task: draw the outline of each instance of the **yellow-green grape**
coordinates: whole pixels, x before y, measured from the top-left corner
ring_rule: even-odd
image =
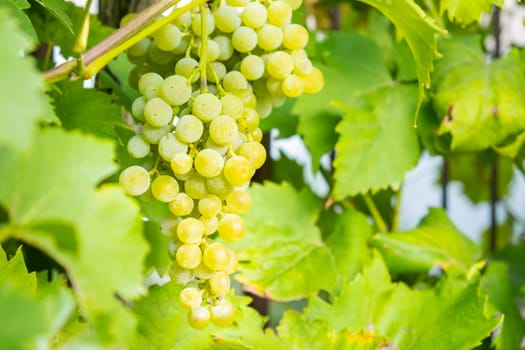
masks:
[[[178,121],[176,125],[175,136],[181,141],[185,143],[192,143],[198,141],[202,135],[204,128],[202,121],[194,115],[189,114],[181,117]]]
[[[218,43],[211,39],[207,39],[207,56],[206,58],[208,62],[212,62],[218,59],[221,53],[221,51],[220,47]],[[199,39],[197,46],[199,55],[200,55],[202,42]]]
[[[281,28],[278,27],[271,24],[264,24],[257,32],[258,41],[257,43],[260,48],[267,51],[272,51],[277,49],[282,43],[283,35]]]
[[[204,148],[212,149],[216,151],[223,156],[226,155],[226,154],[228,150],[228,145],[220,145],[214,142],[211,138],[211,137],[207,139],[204,145]]]
[[[192,272],[179,266],[176,261],[172,261],[170,268],[168,272],[170,278],[173,282],[184,285],[189,282],[192,278]]]
[[[169,23],[162,27],[153,34],[153,39],[158,48],[164,51],[171,51],[175,49],[180,43],[181,39],[181,33],[178,27],[170,23]]]
[[[254,173],[254,169],[252,163],[247,159],[241,156],[233,156],[225,162],[223,171],[225,177],[230,184],[234,186],[242,186],[247,184],[250,180]]]
[[[176,25],[178,27],[183,29],[187,29],[191,26],[192,20],[192,13],[188,11],[183,13],[173,20],[172,23]]]
[[[243,237],[245,233],[246,229],[245,224],[243,220],[239,215],[230,213],[231,214],[226,214],[219,220],[218,231],[221,238],[228,242],[233,242],[237,241]]]
[[[217,216],[206,217],[202,216],[199,219],[202,223],[204,227],[204,234],[206,235],[210,235],[216,232],[218,228],[218,225],[219,221],[217,217]]]
[[[175,257],[177,262],[182,268],[189,269],[193,269],[199,265],[202,259],[202,254],[201,250],[198,245],[192,244],[183,244],[177,249]]]
[[[127,14],[121,18],[120,23],[119,22],[120,27],[122,27],[124,26],[134,18],[135,18],[137,14],[135,13],[129,13]]]
[[[255,80],[259,79],[263,76],[265,69],[265,64],[262,58],[258,56],[254,55],[248,55],[241,61],[240,68],[241,73],[245,76],[247,80]]]
[[[192,270],[193,276],[194,274],[196,278],[203,280],[207,280],[209,279],[213,276],[214,272],[214,271],[210,269],[201,261],[201,263],[197,267]]]
[[[143,137],[151,144],[158,144],[161,138],[169,133],[170,128],[168,124],[162,127],[158,128],[154,127],[147,123],[145,123],[142,132]]]
[[[257,101],[256,111],[261,118],[265,118],[270,115],[271,112],[273,108],[272,100],[272,96],[261,96]]]
[[[206,178],[206,186],[209,191],[214,194],[215,194],[221,198],[223,198],[233,191],[233,187],[230,184],[226,179],[222,173],[218,176],[210,178]]]
[[[233,47],[239,52],[244,53],[250,52],[256,47],[258,38],[257,39],[257,34],[254,29],[246,26],[241,26],[234,31],[231,39]]]
[[[224,77],[222,83],[224,89],[228,92],[236,92],[240,90],[246,90],[248,87],[248,82],[246,78],[242,73],[238,71],[232,70],[227,73]]]
[[[136,119],[140,121],[144,121],[144,107],[146,102],[143,96],[140,96],[133,101],[131,108],[131,112],[133,116]]]
[[[176,174],[186,174],[192,169],[193,165],[193,160],[188,154],[181,152],[179,152],[174,154],[170,162],[170,164],[171,168],[175,175]]]
[[[241,7],[246,6],[249,2],[251,0],[228,0],[225,2],[229,5],[237,7]]]
[[[222,206],[222,202],[218,196],[210,194],[205,197],[199,200],[198,205],[198,210],[200,214],[204,217],[208,218],[217,215],[220,211]]]
[[[225,269],[222,271],[224,271],[229,275],[230,275],[237,271],[238,267],[238,259],[236,255],[233,251],[229,250],[228,249],[229,261],[229,262]]]
[[[324,84],[324,77],[322,73],[318,68],[314,67],[313,67],[312,71],[307,75],[303,77],[304,89],[304,93],[310,94],[314,94],[317,93],[323,88]]]
[[[233,91],[234,95],[235,95],[240,98],[243,104],[246,108],[250,108],[254,109],[256,106],[256,96],[247,88],[245,89],[240,89]]]
[[[201,36],[202,34],[202,20],[201,15],[203,14],[198,13],[194,13],[192,19],[192,30],[196,35]],[[214,31],[215,27],[215,21],[213,15],[207,10],[205,11],[206,21],[206,30],[208,35],[212,33]]]
[[[144,73],[140,78],[138,82],[138,88],[140,92],[146,99],[150,99],[157,96],[157,92],[159,87],[163,80],[162,76],[156,73],[152,72]]]
[[[210,82],[217,83],[221,81],[227,73],[227,69],[225,65],[221,62],[215,61],[216,62],[211,62],[207,67],[207,77]]]
[[[268,23],[280,27],[284,26],[290,23],[292,18],[292,9],[288,3],[284,1],[279,0],[271,2],[267,9]]]
[[[300,50],[295,50],[290,53],[294,63],[294,73],[303,76],[311,73],[313,67],[312,63],[309,59],[304,49],[298,49]]]
[[[246,142],[247,142],[247,137],[244,133],[240,132],[237,135],[237,136],[232,143],[231,146],[234,152],[243,144]]]
[[[204,249],[203,260],[207,267],[213,270],[220,270],[224,271],[229,266],[231,258],[229,251],[223,244],[216,242],[211,244]]]
[[[172,52],[173,54],[177,55],[181,55],[185,54],[190,44],[190,37],[186,35],[183,35],[179,44]]]
[[[219,116],[222,108],[220,101],[216,96],[210,93],[204,93],[197,96],[193,102],[192,109],[192,113],[199,118],[204,121],[210,121],[214,119]]]
[[[293,10],[297,10],[302,4],[303,0],[283,0],[288,3],[292,9]]]
[[[293,60],[291,56],[287,53],[283,51],[276,51],[269,56],[266,63],[266,67],[267,71],[271,77],[278,79],[283,79],[287,76],[292,73],[294,66]]]
[[[149,154],[150,150],[150,145],[148,141],[144,139],[141,135],[136,135],[129,139],[129,140],[127,144],[127,150],[130,155],[134,158],[138,158],[138,159],[146,157]]]
[[[149,59],[149,63],[152,64],[161,65],[165,65],[169,63],[173,60],[173,56],[171,52],[167,52],[162,50],[158,48],[154,41],[149,45],[147,56]]]
[[[236,189],[226,197],[226,205],[228,210],[234,213],[240,214],[245,213],[250,209],[252,201],[250,195],[245,191],[238,189]]]
[[[242,22],[248,27],[254,28],[258,28],[262,26],[266,23],[267,19],[267,11],[265,6],[258,2],[250,2],[245,6],[241,15]]]
[[[212,305],[210,309],[210,315],[212,323],[220,327],[226,327],[232,324],[235,319],[235,309],[232,303],[225,299],[219,301],[216,305]]]
[[[203,300],[201,291],[194,287],[187,287],[182,290],[179,295],[179,302],[182,307],[186,309],[190,310],[196,307],[200,306]]]
[[[216,27],[220,30],[225,33],[230,33],[234,31],[241,25],[241,20],[238,9],[228,5],[221,5],[214,14],[215,22]]]
[[[133,45],[127,50],[127,54],[130,56],[135,57],[142,57],[146,55],[148,51],[149,47],[151,43],[151,39],[149,38],[143,38],[138,42]]]
[[[241,119],[243,123],[243,130],[250,132],[257,128],[259,125],[260,119],[258,114],[257,111],[250,108],[246,108],[243,112]]]
[[[122,171],[119,177],[119,183],[127,194],[134,196],[138,196],[146,192],[150,185],[150,176],[147,170],[140,166],[131,166]]]
[[[187,194],[183,192],[179,192],[175,197],[173,201],[170,202],[168,206],[170,211],[176,216],[180,216],[181,217],[189,215],[192,213],[194,205],[193,199]]]
[[[173,116],[173,112],[171,106],[162,99],[157,97],[154,97],[147,101],[144,108],[144,112],[145,120],[151,125],[155,127],[161,127],[167,125],[171,120]]]
[[[206,327],[209,323],[210,321],[210,313],[208,309],[202,306],[197,306],[189,311],[188,316],[188,322],[190,326],[196,329],[202,329]]]
[[[158,146],[158,150],[159,154],[163,159],[170,162],[174,155],[178,153],[186,153],[188,149],[188,145],[180,141],[176,138],[174,134],[168,133],[162,137],[159,141]]]
[[[179,75],[173,75],[168,77],[164,80],[160,86],[159,92],[159,96],[172,106],[179,106],[185,103],[190,99],[192,92],[191,86],[185,76]]]
[[[270,97],[272,97],[272,103],[273,107],[280,107],[285,104],[286,99],[284,95],[280,96],[274,96],[276,95]]]
[[[254,141],[259,142],[261,142],[263,138],[263,133],[261,129],[259,128],[257,128],[251,132],[251,135]]]
[[[302,25],[296,24],[289,24],[284,28],[283,33],[283,46],[288,49],[292,50],[296,50],[304,48],[308,42],[308,33],[306,29]]]
[[[283,79],[281,88],[282,88],[283,93],[287,96],[292,98],[300,96],[303,93],[304,89],[304,81],[298,76],[294,74],[290,74],[285,78]]]
[[[197,173],[193,173],[189,179],[185,181],[184,186],[184,190],[191,198],[195,199],[199,199],[203,198],[208,194],[208,190],[206,184],[205,178]]]
[[[266,83],[266,87],[269,93],[273,96],[284,96],[284,94],[282,90],[282,79],[277,79],[271,77],[267,79]]]
[[[176,230],[177,236],[183,243],[188,244],[195,244],[199,243],[202,239],[204,232],[204,228],[202,223],[197,219],[189,217],[182,220],[178,225]]]
[[[193,83],[199,79],[200,75],[199,71],[197,69],[199,64],[198,61],[191,57],[183,57],[176,62],[175,69],[175,74],[181,76],[185,77],[187,79],[192,78],[191,82]],[[190,97],[191,95],[191,86],[190,88]]]
[[[230,289],[230,278],[226,272],[222,271],[218,271],[212,275],[208,282],[210,288],[212,293],[217,296],[223,296],[227,294]]]
[[[238,128],[237,123],[233,119],[228,116],[219,116],[210,123],[209,128],[210,137],[216,144],[221,145],[226,145],[231,143],[236,136],[238,132]]]
[[[225,61],[231,58],[233,54],[234,50],[231,40],[231,39],[223,35],[221,35],[213,38],[214,41],[219,45],[220,51],[219,57],[217,59],[220,61]]]
[[[177,181],[172,177],[168,175],[160,175],[152,182],[151,186],[151,190],[154,197],[159,201],[167,203],[173,201],[175,197],[179,191],[179,186]]]
[[[236,120],[243,114],[244,106],[242,100],[237,96],[233,94],[225,94],[220,100],[222,107],[221,114],[228,116],[233,119]]]
[[[205,177],[213,177],[218,176],[221,172],[223,168],[224,164],[224,159],[222,155],[218,152],[212,149],[203,149],[195,156],[194,163],[195,169],[197,173]]]

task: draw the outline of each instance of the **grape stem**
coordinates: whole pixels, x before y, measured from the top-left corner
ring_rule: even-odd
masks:
[[[363,198],[380,232],[387,232],[388,230],[387,226],[378,209],[370,195],[369,193],[363,195]]]
[[[200,4],[199,7],[201,19],[201,42],[199,56],[199,66],[201,81],[201,93],[206,93],[208,89],[207,88],[207,81],[206,76],[207,64],[208,34],[207,25],[208,27],[207,18],[206,7],[204,4]]]
[[[157,21],[156,20],[160,15],[178,2],[178,0],[159,0],[138,14],[125,25],[84,53],[81,57],[72,59],[58,66],[44,72],[43,76],[46,81],[50,83],[55,83],[67,79],[74,80],[91,78],[116,57],[130,47],[144,38],[150,35],[163,26],[181,15],[206,1],[207,0],[193,0],[187,4],[175,9],[167,16]]]

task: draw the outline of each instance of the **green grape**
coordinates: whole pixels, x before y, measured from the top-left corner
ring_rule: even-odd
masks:
[[[220,211],[222,207],[222,203],[221,199],[217,196],[212,194],[210,194],[199,200],[198,205],[198,211],[203,217],[208,218],[216,216]]]
[[[222,107],[221,114],[228,116],[233,119],[236,120],[243,114],[244,106],[242,100],[237,96],[233,94],[226,94],[220,99]]]
[[[200,306],[199,306],[190,310],[188,314],[188,322],[190,326],[196,329],[202,329],[206,327],[209,323],[210,321],[210,313],[208,309],[204,307]]]
[[[197,219],[189,217],[182,220],[178,225],[176,230],[177,238],[185,244],[195,244],[199,243],[202,239],[204,232],[204,228],[202,222]]]
[[[262,26],[266,23],[267,19],[267,11],[265,6],[260,3],[256,2],[250,2],[245,6],[241,15],[242,22],[248,27],[254,28],[258,28]]]
[[[207,56],[206,58],[208,62],[212,62],[218,59],[221,53],[221,49],[218,43],[211,39],[207,39]],[[200,57],[201,48],[201,44],[202,44],[200,40],[198,40],[197,45],[198,52]]]
[[[234,119],[233,119],[228,116],[219,116],[210,123],[209,128],[209,133],[211,138],[216,144],[221,145],[226,145],[231,143],[236,136],[238,132],[238,128],[237,124]]]
[[[221,270],[223,271],[229,266],[231,258],[229,251],[224,245],[220,243],[214,242],[205,248],[202,258],[207,267],[213,270]]]
[[[300,96],[303,93],[304,89],[304,83],[303,79],[298,76],[294,74],[291,74],[282,80],[282,90],[285,95],[292,98]]]
[[[254,171],[253,166],[249,160],[243,157],[239,156],[233,156],[225,162],[223,171],[226,179],[231,185],[236,186],[242,186],[247,184],[250,180],[253,175]]]
[[[229,250],[228,249],[229,261],[229,262],[225,269],[223,271],[230,275],[237,271],[238,267],[238,259],[236,255],[233,251]]]
[[[264,24],[257,32],[258,41],[257,43],[260,48],[267,51],[272,51],[277,49],[282,43],[283,35],[281,28],[278,27],[271,24]]]
[[[302,4],[303,0],[283,0],[288,3],[292,9],[293,10],[297,10]]]
[[[246,108],[243,112],[242,116],[241,117],[238,121],[238,125],[239,129],[243,132],[248,133],[252,131],[258,127],[260,119],[258,114],[257,111],[250,108]]]
[[[263,60],[259,56],[253,55],[249,55],[244,57],[240,65],[240,69],[241,73],[245,76],[247,80],[255,80],[259,79],[263,76],[265,69],[265,64]]]
[[[182,307],[186,309],[190,310],[196,307],[200,306],[203,300],[201,291],[194,287],[187,287],[182,290],[179,295],[179,302]]]
[[[169,23],[162,27],[153,34],[153,39],[155,43],[160,50],[167,51],[171,51],[175,49],[180,43],[181,39],[181,33],[178,27]]]
[[[221,62],[214,61],[216,62],[211,62],[207,67],[207,77],[208,81],[216,83],[220,82],[223,79],[227,72],[227,69],[225,65]]]
[[[229,5],[237,7],[242,7],[246,6],[249,2],[251,0],[228,0],[225,2]]]
[[[217,296],[223,296],[227,294],[230,289],[230,278],[226,272],[222,271],[216,271],[208,281],[209,286],[212,293]]]
[[[306,29],[302,26],[298,24],[289,24],[284,28],[283,33],[283,46],[288,49],[293,50],[303,49],[308,42],[308,33]]]
[[[225,75],[222,82],[224,89],[228,92],[235,92],[239,90],[246,90],[248,87],[248,82],[244,75],[240,71],[232,70]]]
[[[284,1],[280,0],[276,0],[271,3],[267,8],[268,16],[268,21],[269,23],[278,27],[282,27],[290,23],[292,19],[292,9],[288,3]]]
[[[208,190],[212,193],[216,195],[220,198],[223,198],[233,191],[233,188],[226,179],[222,173],[218,176],[210,178],[206,178],[206,186]]]
[[[127,150],[130,155],[134,158],[143,158],[147,156],[149,154],[150,150],[150,144],[143,137],[139,135],[136,135],[129,139],[129,140],[127,144]]]
[[[239,132],[236,137],[233,141],[231,145],[232,148],[234,152],[243,144],[246,142],[247,142],[247,136],[241,132]]]
[[[189,179],[185,181],[184,186],[184,190],[191,198],[195,199],[199,199],[203,198],[208,194],[208,190],[206,186],[206,178],[202,176],[197,173],[193,173]]]
[[[266,84],[267,89],[269,93],[273,96],[284,96],[284,94],[282,90],[282,81],[283,80],[270,77],[270,78],[267,79]]]
[[[213,40],[219,45],[220,53],[217,59],[217,60],[221,61],[225,61],[230,59],[232,57],[234,50],[232,43],[230,38],[222,35],[220,35],[215,37],[211,40]]]
[[[181,142],[188,143],[193,143],[199,140],[202,135],[204,130],[204,126],[201,120],[193,115],[189,114],[181,117],[178,121],[176,125],[175,135]]]
[[[127,194],[134,196],[138,196],[146,192],[150,185],[150,176],[147,170],[140,166],[130,166],[122,171],[119,177],[119,183]]]
[[[267,71],[271,77],[278,79],[283,79],[287,76],[292,73],[294,65],[292,57],[287,53],[283,51],[276,51],[269,56],[266,63],[266,67]]]
[[[272,97],[270,96],[261,96],[257,101],[256,111],[260,117],[261,118],[265,118],[269,116],[271,112],[273,107],[272,102]]]
[[[193,160],[189,155],[184,152],[176,152],[171,159],[170,163],[172,171],[176,174],[186,174],[192,169],[193,165]]]
[[[305,50],[303,49],[298,49],[300,50],[295,50],[290,53],[291,56],[294,62],[294,73],[302,76],[310,74],[313,68],[312,62],[309,59]]]
[[[201,263],[195,268],[192,271],[196,278],[203,280],[207,280],[211,278],[213,276],[214,272],[214,271],[210,269],[201,261]]]
[[[243,103],[244,107],[248,108],[252,108],[252,109],[256,107],[256,97],[254,93],[251,90],[247,89],[238,89],[240,90],[235,90],[233,93],[238,97],[240,98]]]
[[[223,239],[228,242],[233,242],[237,241],[242,238],[245,234],[246,229],[245,224],[243,220],[240,216],[236,214],[231,213],[229,214],[225,214],[219,221],[218,230],[219,236]]]
[[[168,206],[170,211],[176,216],[181,216],[179,217],[190,215],[193,210],[194,202],[192,198],[187,194],[183,192],[179,192],[175,197],[173,201],[170,202]]]
[[[138,42],[131,46],[127,51],[128,54],[134,57],[141,57],[146,55],[148,51],[149,47],[151,43],[151,39],[146,37],[142,39]]]
[[[272,106],[275,107],[279,107],[283,106],[286,101],[286,97],[284,95],[280,96],[274,96],[276,95],[272,96],[271,95],[272,101]]]
[[[210,121],[214,119],[219,116],[222,108],[220,101],[216,96],[210,93],[204,93],[199,95],[195,98],[193,102],[192,109],[193,114],[199,118],[204,121]]]
[[[238,52],[245,53],[252,51],[257,45],[257,34],[254,29],[246,26],[241,26],[234,31],[232,37],[231,41],[233,46]]]
[[[255,169],[259,169],[264,163],[266,159],[266,151],[263,145],[258,142],[247,142],[239,147],[236,151],[238,155],[244,157],[250,161]]]
[[[231,6],[227,5],[221,5],[214,14],[215,21],[216,27],[220,30],[225,33],[231,33],[241,25],[241,19],[239,13],[237,9]]]
[[[188,148],[187,144],[183,143],[176,138],[172,133],[168,133],[161,138],[158,145],[158,152],[162,159],[170,162],[174,155],[178,153],[183,153],[187,152]]]
[[[239,214],[246,213],[250,209],[252,201],[250,196],[245,190],[236,189],[226,197],[226,202],[227,210]]]
[[[177,182],[173,177],[166,175],[160,175],[152,182],[151,186],[151,190],[154,197],[159,201],[167,203],[173,201],[176,195],[179,191],[179,186]]]
[[[142,132],[143,137],[151,144],[158,144],[161,139],[163,136],[168,134],[170,130],[170,129],[169,125],[166,125],[159,128],[153,126],[145,122]]]
[[[226,154],[228,150],[228,145],[220,145],[216,143],[209,137],[206,141],[204,145],[204,148],[211,149],[216,151],[223,156],[226,155]]]
[[[128,23],[134,18],[135,18],[137,14],[135,13],[129,13],[127,14],[121,18],[120,23],[119,22],[120,27],[122,27],[126,25]]]
[[[140,121],[144,121],[144,107],[146,102],[143,96],[140,96],[133,101],[131,108],[131,112],[134,117],[138,120]]]
[[[307,75],[303,77],[304,89],[304,93],[310,94],[314,94],[317,93],[323,88],[324,84],[324,77],[322,73],[318,68],[314,67],[313,67],[312,71]]]
[[[136,89],[138,89],[138,83],[140,79],[145,73],[149,72],[150,68],[142,65],[138,65],[134,67],[133,67],[129,73],[128,78],[129,85]]]
[[[152,72],[144,73],[140,78],[138,82],[138,88],[141,94],[148,100],[152,98],[157,96],[157,92],[163,80],[162,76],[156,73]]]
[[[201,250],[198,245],[192,244],[183,244],[177,249],[175,257],[178,264],[183,268],[188,269],[192,269],[198,266],[202,259],[202,254]]]
[[[179,75],[173,75],[166,78],[160,86],[159,92],[159,96],[172,106],[179,106],[185,103],[190,99],[192,92],[191,86],[185,76]]]
[[[145,120],[151,125],[155,127],[161,127],[167,125],[171,121],[173,116],[173,112],[171,106],[162,99],[157,97],[154,97],[147,101],[144,107],[144,112]]]
[[[170,278],[173,282],[184,285],[190,281],[192,277],[192,275],[190,271],[181,267],[175,261],[171,263],[170,268],[168,272]]]
[[[192,20],[192,29],[193,33],[199,36],[201,36],[202,32],[202,24],[201,13],[197,13],[193,15]],[[212,33],[214,31],[215,27],[215,21],[209,10],[205,10],[206,22],[206,30],[208,35]]]
[[[198,61],[191,57],[183,57],[176,62],[175,69],[175,73],[186,78],[187,79],[192,78],[191,82],[193,83],[199,79],[200,75],[198,71],[198,65],[199,65]],[[191,86],[190,89],[191,92]]]
[[[257,128],[251,132],[251,135],[253,139],[253,141],[260,142],[261,142],[263,137],[263,133],[261,129],[259,128]]]
[[[218,176],[221,172],[223,168],[224,164],[224,159],[222,155],[218,152],[214,150],[210,149],[203,149],[195,156],[194,163],[195,169],[197,173],[204,177],[213,177]]]
[[[210,310],[210,315],[212,323],[220,327],[226,327],[231,325],[235,319],[235,309],[232,303],[225,299],[220,301],[215,305],[211,306]]]
[[[172,23],[178,27],[184,29],[189,29],[190,26],[191,28],[192,20],[192,14],[190,11],[186,11],[173,20]]]
[[[218,228],[218,221],[219,223],[217,216],[212,216],[207,218],[202,216],[198,219],[203,223],[204,229],[204,234],[206,235],[210,235],[216,232]]]
[[[152,42],[149,47],[147,56],[148,56],[150,65],[151,64],[161,65],[165,65],[171,62],[174,58],[172,53],[164,51],[157,47],[157,45],[153,42]]]

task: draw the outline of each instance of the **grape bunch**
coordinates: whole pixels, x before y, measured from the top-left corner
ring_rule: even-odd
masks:
[[[205,5],[185,13],[130,48],[127,53],[129,59],[135,66],[130,73],[130,81],[142,94],[132,104],[132,115],[141,125],[140,131],[127,142],[127,150],[132,157],[139,159],[153,155],[157,160],[151,170],[137,164],[124,169],[118,181],[129,195],[138,196],[149,192],[156,200],[165,203],[172,215],[161,224],[161,231],[170,237],[171,279],[184,285],[178,302],[188,310],[188,323],[196,329],[204,328],[210,322],[220,326],[229,326],[235,319],[235,308],[227,298],[230,288],[230,275],[236,271],[238,263],[236,255],[223,242],[236,242],[244,236],[246,228],[241,216],[250,209],[251,199],[246,190],[255,171],[264,164],[266,157],[259,120],[268,116],[273,108],[282,105],[286,97],[296,97],[304,93],[316,93],[322,88],[324,81],[321,71],[313,66],[304,49],[308,41],[308,31],[300,25],[291,23],[293,10],[301,6],[301,0],[276,0],[264,2],[245,0],[228,0]]]

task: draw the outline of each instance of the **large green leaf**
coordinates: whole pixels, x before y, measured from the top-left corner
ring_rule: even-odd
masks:
[[[67,12],[66,2],[59,0],[36,0],[36,2],[47,9],[54,16],[62,23],[66,30],[73,34],[73,26],[70,18]]]
[[[523,87],[524,74],[520,67],[518,52],[512,51],[504,57],[489,62],[481,48],[481,42],[479,37],[464,37],[440,41],[440,50],[443,54],[443,58],[437,61],[433,78],[434,86],[434,106],[437,114],[443,118],[440,129],[440,133],[450,133],[452,137],[452,148],[463,150],[480,150],[503,143],[517,135],[525,129],[525,91]]]
[[[470,1],[468,2],[460,0],[440,0],[440,12],[442,16],[446,10],[448,14],[448,18],[452,21],[464,24],[468,24],[475,21],[480,21],[482,13],[490,13],[491,9],[494,5],[502,7],[505,0],[484,0]]]
[[[34,42],[38,41],[36,32],[30,20],[24,10],[27,10],[32,5],[26,0],[0,0],[0,8],[4,7],[10,10],[8,12],[15,21],[16,21],[19,28],[23,30],[28,37]],[[1,19],[2,22],[5,19]]]
[[[337,156],[334,162],[335,169],[333,194],[336,199],[391,187],[398,188],[405,176],[406,172],[416,165],[420,154],[420,149],[417,137],[417,132],[412,123],[417,103],[417,92],[414,86],[401,85],[396,87],[386,88],[367,96],[367,105],[359,108],[344,104],[340,104],[341,109],[345,112],[344,118],[338,125],[336,130],[340,135],[339,140],[336,145]]]
[[[449,219],[443,209],[431,208],[428,214],[415,229],[402,233],[394,233],[378,234],[374,236],[371,242],[382,254],[390,271],[398,273],[415,273],[426,272],[434,267],[440,267],[446,270],[451,267],[467,270],[480,256],[480,251],[478,246],[460,232]]]
[[[320,232],[315,222],[322,204],[320,200],[306,190],[299,193],[290,185],[286,183],[279,185],[267,182],[264,186],[254,184],[250,190],[254,206],[258,210],[252,210],[246,215],[247,231],[246,237],[234,246],[239,255],[241,264],[236,278],[243,283],[253,292],[283,301],[301,298],[315,293],[321,289],[329,290],[335,287],[338,278],[337,271],[331,252],[322,240]]]
[[[340,32],[328,32],[325,40],[315,45],[314,51],[311,55],[315,58],[314,63],[324,72],[326,84],[320,93],[313,95],[304,95],[299,98],[292,111],[299,115],[298,133],[303,136],[305,143],[312,155],[312,163],[314,169],[318,167],[320,158],[324,153],[333,150],[337,137],[334,128],[341,118],[341,112],[331,105],[331,101],[338,100],[347,102],[356,101],[357,97],[382,87],[392,85],[392,80],[383,60],[383,56],[379,47],[371,40],[357,34],[351,34]]]
[[[38,120],[44,118],[49,109],[47,99],[44,93],[44,82],[33,65],[32,60],[20,54],[30,49],[32,45],[28,37],[22,33],[5,11],[0,8],[0,41],[2,45],[2,53],[0,57],[0,74],[2,78],[0,82],[0,104],[2,108],[0,119],[1,126],[0,131],[0,146],[8,145],[19,150],[29,150],[32,136]]]
[[[33,293],[36,291],[37,281],[35,272],[28,273],[22,253],[23,252],[20,246],[15,255],[12,259],[8,260],[3,250],[0,248],[0,279],[4,284],[16,289],[22,290],[28,293]]]

